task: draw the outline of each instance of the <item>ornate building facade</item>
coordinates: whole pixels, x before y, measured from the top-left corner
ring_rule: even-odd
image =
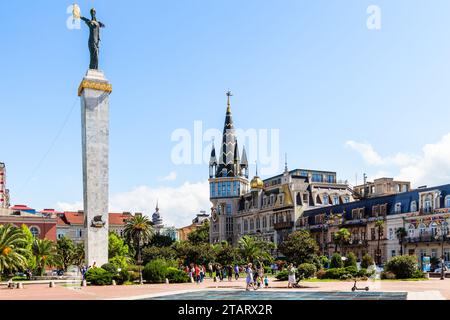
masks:
[[[254,235],[275,243],[281,243],[286,236],[297,228],[297,222],[307,209],[345,203],[353,201],[353,192],[347,183],[337,181],[335,172],[299,169],[289,171],[286,163],[284,173],[264,180],[258,177],[257,169],[255,177],[250,182],[248,172],[249,168],[245,147],[242,151],[242,158],[240,155],[232,118],[230,101],[231,93],[227,92],[227,108],[220,152],[218,156],[213,144],[209,166],[210,199],[212,203],[210,230],[210,242],[215,243],[225,240],[235,245],[243,235]]]

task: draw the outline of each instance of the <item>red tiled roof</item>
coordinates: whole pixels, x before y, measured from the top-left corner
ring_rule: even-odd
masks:
[[[109,224],[112,225],[124,225],[126,220],[132,216],[130,214],[116,213],[109,213]]]
[[[23,205],[16,205],[12,207],[9,209],[16,210],[34,210],[34,209],[27,207],[29,206]]]

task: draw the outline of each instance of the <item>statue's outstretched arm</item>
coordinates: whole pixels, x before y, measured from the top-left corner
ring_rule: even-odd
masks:
[[[101,28],[105,28],[105,24],[101,23],[103,22],[98,21],[99,25]]]
[[[84,21],[85,23],[89,25],[90,21],[90,20],[84,17],[80,17],[80,19]]]

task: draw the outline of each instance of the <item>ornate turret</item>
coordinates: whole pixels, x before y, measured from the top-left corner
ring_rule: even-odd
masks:
[[[212,148],[211,153],[209,165],[209,174],[210,178],[212,178],[216,176],[217,162],[215,148],[214,143],[214,139],[212,143]]]
[[[227,108],[225,121],[224,125],[222,143],[221,148],[221,152],[219,156],[218,169],[217,167],[216,177],[232,177],[236,176],[234,165],[234,155],[236,140],[235,132],[231,113],[230,98],[233,94],[229,91],[226,93],[227,97]]]
[[[241,169],[241,173],[248,179],[248,162],[245,147],[244,145],[242,153],[242,157],[240,165]]]
[[[241,176],[240,163],[239,151],[238,147],[238,143],[237,140],[235,144],[234,155],[234,170],[235,176]]]
[[[258,175],[257,166],[256,164],[256,173],[253,179],[251,180],[250,185],[252,191],[256,191],[264,188],[264,184],[263,182]]]
[[[160,215],[159,211],[158,202],[157,202],[156,206],[155,211],[152,216],[152,222],[155,228],[161,228],[163,225],[163,221]]]

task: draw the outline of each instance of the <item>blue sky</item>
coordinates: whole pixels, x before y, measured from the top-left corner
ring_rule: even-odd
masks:
[[[432,6],[422,1],[351,0],[347,1],[233,1],[116,1],[78,1],[84,16],[95,5],[99,20],[107,25],[102,31],[100,67],[112,83],[110,149],[110,190],[114,209],[133,209],[150,213],[156,199],[161,197],[160,206],[169,223],[184,224],[200,209],[208,210],[206,181],[208,172],[207,165],[175,165],[171,159],[171,133],[180,127],[193,131],[194,121],[201,120],[204,128],[222,129],[226,105],[225,90],[233,90],[232,108],[235,126],[245,129],[280,129],[280,172],[283,168],[284,151],[288,153],[289,166],[337,171],[339,178],[355,183],[355,174],[367,173],[370,179],[384,174],[412,180],[415,185],[449,182],[450,160],[447,156],[450,81],[450,4],[447,0],[434,1]],[[51,207],[77,208],[82,197],[80,109],[77,88],[88,66],[87,29],[69,30],[66,26],[68,1],[16,1],[3,4],[1,15],[3,49],[0,54],[0,67],[2,71],[0,115],[3,136],[0,148],[0,161],[6,163],[13,204],[24,203],[39,209]],[[381,8],[381,30],[370,30],[366,27],[367,7],[373,4]],[[192,201],[182,200],[186,193]],[[170,194],[181,198],[175,201]]]

